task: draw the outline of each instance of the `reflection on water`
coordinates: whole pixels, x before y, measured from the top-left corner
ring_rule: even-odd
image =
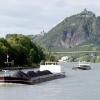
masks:
[[[64,69],[66,73],[67,77],[65,78],[55,80],[46,82],[36,85],[6,85],[0,86],[0,99],[3,100],[35,100],[33,99],[40,100],[100,100],[100,68],[100,64],[92,64],[92,70],[88,70],[84,71],[78,70],[77,71],[73,70],[72,69],[73,64],[62,64],[64,65]]]

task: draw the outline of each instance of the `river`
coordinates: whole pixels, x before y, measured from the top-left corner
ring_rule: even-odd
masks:
[[[59,79],[42,83],[41,84],[33,85],[0,85],[0,100],[100,100],[100,64],[91,64],[92,70],[84,70],[86,71],[78,70],[72,70],[73,63],[68,63],[66,64],[61,64],[64,65],[64,70],[66,73],[66,78]]]

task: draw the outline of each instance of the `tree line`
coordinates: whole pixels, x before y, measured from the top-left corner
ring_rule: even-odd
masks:
[[[42,60],[46,60],[47,55],[45,49],[44,49],[38,45],[34,43],[33,42],[29,36],[27,36],[20,34],[7,34],[5,38],[0,38],[0,67],[15,66],[33,66],[39,64]]]

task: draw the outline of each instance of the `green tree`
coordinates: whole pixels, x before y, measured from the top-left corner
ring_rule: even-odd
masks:
[[[27,59],[28,53],[26,48],[21,45],[17,44],[15,45],[12,46],[13,50],[12,53],[11,57],[12,55],[12,60],[14,60],[15,64],[16,65],[23,66],[27,64]]]
[[[0,67],[6,66],[5,63],[7,60],[7,55],[9,55],[9,62],[12,62],[11,64],[13,65],[11,66],[22,66],[36,64],[38,64],[42,61],[40,60],[45,60],[46,54],[45,56],[45,52],[44,54],[45,50],[36,44],[32,42],[31,38],[27,36],[25,36],[21,34],[8,34],[6,37],[6,39],[2,38],[0,38]]]

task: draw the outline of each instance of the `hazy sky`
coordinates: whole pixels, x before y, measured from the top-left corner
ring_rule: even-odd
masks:
[[[86,8],[91,11],[95,12],[96,15],[100,15],[100,0],[0,0],[0,36],[3,36],[8,33],[15,33],[32,34],[38,34],[43,30],[47,32],[48,31],[57,24],[65,18],[74,14],[79,13],[85,8]]]

